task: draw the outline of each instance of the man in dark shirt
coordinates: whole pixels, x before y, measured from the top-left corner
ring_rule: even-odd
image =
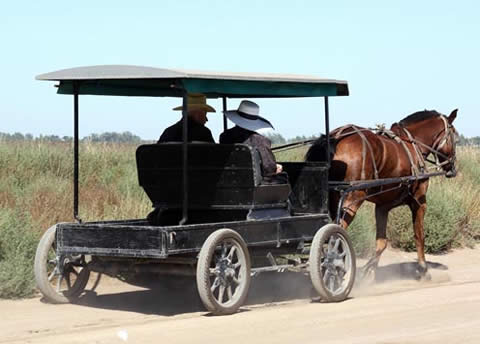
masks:
[[[187,123],[188,133],[187,138],[188,142],[197,141],[215,143],[210,130],[204,125],[208,121],[207,116],[207,112],[215,112],[215,109],[210,106],[206,103],[206,96],[199,94],[190,94],[188,97],[188,114]],[[158,143],[165,142],[183,141],[183,119],[180,119],[177,123],[165,129],[158,141]],[[172,109],[178,111],[183,110],[182,106]]]
[[[271,150],[271,141],[266,137],[255,132],[255,130],[266,128],[273,128],[270,122],[264,118],[258,115],[259,111],[259,107],[256,103],[249,101],[242,101],[238,109],[234,111],[227,111],[225,114],[236,126],[226,131],[220,135],[220,143],[224,144],[243,143],[251,146],[257,149],[262,159],[262,174],[264,178],[264,182],[271,183],[278,182],[282,183],[286,182],[286,176],[279,175],[282,171],[282,166],[277,164],[274,156]]]

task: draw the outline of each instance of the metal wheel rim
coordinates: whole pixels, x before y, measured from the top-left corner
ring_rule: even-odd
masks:
[[[53,290],[57,293],[68,297],[75,293],[84,278],[85,273],[87,273],[85,257],[82,255],[62,257],[57,257],[55,245],[53,243],[48,252],[46,266],[47,264],[47,270],[46,268],[48,282]],[[63,274],[61,273],[59,268],[61,258],[63,261]]]
[[[225,239],[217,247],[213,253],[211,259],[211,264],[209,270],[209,285],[210,291],[216,303],[223,307],[228,307],[236,303],[242,296],[247,283],[247,259],[240,243],[233,239]]]
[[[352,253],[345,237],[338,233],[334,233],[325,240],[322,246],[322,252],[320,268],[320,272],[325,289],[333,296],[341,294],[348,288],[352,273]]]

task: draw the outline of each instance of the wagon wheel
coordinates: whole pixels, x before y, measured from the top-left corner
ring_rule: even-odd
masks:
[[[57,257],[55,239],[56,225],[51,227],[45,232],[40,241],[35,256],[34,271],[36,283],[38,288],[49,302],[56,303],[67,303],[77,298],[84,290],[89,279],[90,274],[84,255],[69,255],[65,257]],[[60,260],[63,260],[63,273],[60,273]]]
[[[322,299],[329,302],[336,302],[345,300],[350,292],[353,286],[355,278],[356,264],[355,253],[350,240],[345,230],[340,226],[333,224],[328,224],[318,230],[312,242],[309,261],[310,267],[310,276],[314,287]]]
[[[250,258],[246,243],[238,233],[230,229],[219,229],[211,234],[204,243],[201,249],[198,260],[196,276],[197,286],[201,300],[207,309],[215,315],[220,315],[231,314],[237,311],[242,305],[247,295],[250,283],[250,271],[251,267]]]

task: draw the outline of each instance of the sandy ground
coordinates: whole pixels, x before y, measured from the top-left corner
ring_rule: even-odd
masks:
[[[96,291],[88,293],[77,304],[59,305],[46,304],[39,298],[17,301],[0,300],[0,343],[221,343],[451,343],[480,343],[480,245],[475,249],[466,249],[439,256],[428,256],[432,282],[418,282],[411,279],[409,274],[416,255],[388,249],[382,258],[377,283],[355,287],[349,300],[334,304],[312,302],[309,297],[311,289],[309,281],[305,276],[297,274],[278,274],[262,275],[254,279],[247,304],[239,313],[230,316],[214,317],[204,312],[194,286],[171,291],[164,288],[144,289],[109,279],[103,279]]]

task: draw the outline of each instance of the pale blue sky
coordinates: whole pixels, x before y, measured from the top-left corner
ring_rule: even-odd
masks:
[[[455,126],[465,136],[480,136],[478,81],[480,77],[480,5],[475,1],[305,1],[159,1],[19,1],[3,2],[0,13],[1,71],[4,80],[0,84],[0,132],[43,134],[72,135],[72,97],[57,95],[52,83],[35,81],[34,77],[39,74],[65,68],[103,64],[129,64],[159,67],[229,71],[313,74],[320,77],[348,80],[351,96],[331,99],[331,127],[353,122],[362,126],[372,126],[378,123],[390,124],[418,110],[431,109],[447,114],[455,108],[460,108]],[[130,131],[146,139],[156,139],[164,128],[179,119],[179,113],[171,110],[180,100],[164,98],[129,98],[82,96],[80,100],[80,136],[107,131]],[[310,135],[323,131],[323,102],[319,99],[301,100],[258,100],[262,112],[283,136]],[[217,138],[221,127],[221,115],[210,114],[208,124]],[[213,99],[210,104],[221,110],[221,102]],[[238,101],[229,101],[229,108],[235,108]]]

